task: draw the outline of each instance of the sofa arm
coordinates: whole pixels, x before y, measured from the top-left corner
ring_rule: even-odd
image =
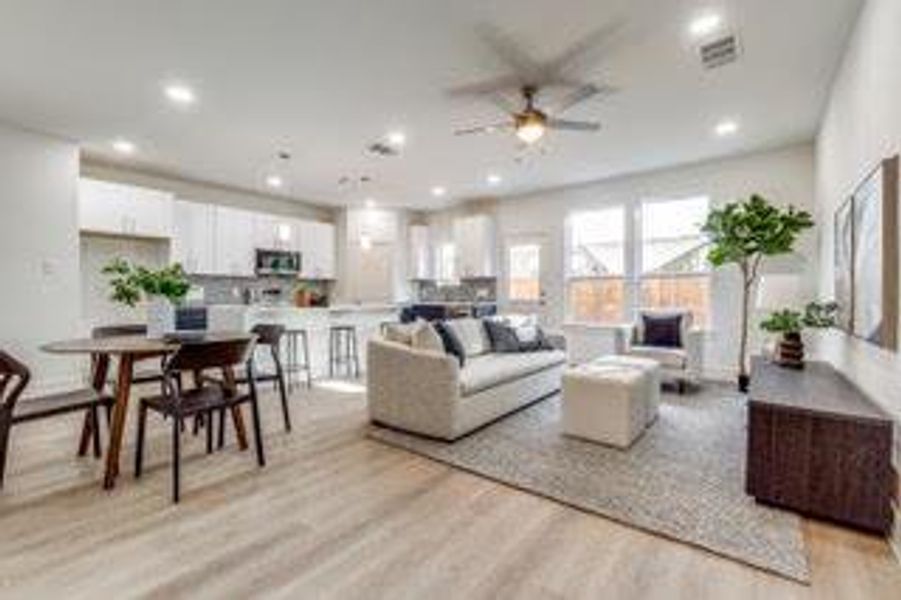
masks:
[[[449,439],[453,438],[453,420],[459,396],[459,364],[456,358],[440,352],[432,352],[412,349],[404,345],[377,338],[369,341],[367,347],[367,380],[368,412],[371,421],[431,436]]]
[[[693,328],[687,332],[684,344],[686,355],[686,371],[690,378],[695,382],[700,381],[703,374],[704,340],[705,332],[701,329],[697,328]]]

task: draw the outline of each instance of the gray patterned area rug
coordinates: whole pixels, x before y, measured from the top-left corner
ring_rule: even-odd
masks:
[[[376,426],[370,426],[369,437],[498,481],[591,512],[695,546],[803,583],[809,583],[808,561],[798,515],[761,506],[743,492],[746,408],[744,398],[726,387],[708,386],[703,392],[681,396],[664,392],[658,418],[627,452],[560,435],[560,396],[555,396],[520,411],[451,444]]]

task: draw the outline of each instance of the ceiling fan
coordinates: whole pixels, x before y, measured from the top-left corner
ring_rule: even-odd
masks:
[[[488,99],[510,116],[503,122],[456,130],[457,135],[512,131],[525,145],[532,145],[543,137],[548,130],[564,130],[582,132],[594,132],[600,130],[600,123],[560,119],[562,113],[591,98],[613,94],[618,90],[608,85],[584,82],[572,75],[575,70],[583,71],[586,59],[596,61],[600,52],[610,50],[612,41],[622,32],[623,21],[613,21],[586,36],[552,60],[543,62],[536,60],[511,39],[494,27],[483,25],[478,31],[482,39],[507,66],[510,72],[497,78],[448,90],[452,97],[466,96]],[[537,107],[538,98],[548,87],[569,91],[550,108]],[[515,90],[522,99],[512,103],[509,94]]]
[[[512,130],[521,141],[528,145],[533,144],[542,138],[548,130],[562,130],[582,132],[595,132],[601,128],[598,122],[566,120],[555,116],[596,95],[613,93],[613,88],[591,84],[584,84],[572,92],[551,111],[539,109],[536,105],[536,98],[539,88],[532,85],[525,85],[519,90],[525,103],[519,110],[512,107],[506,109],[512,119],[504,122],[456,130],[456,135],[478,134]]]

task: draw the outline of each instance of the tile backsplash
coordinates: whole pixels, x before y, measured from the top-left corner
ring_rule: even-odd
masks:
[[[414,283],[415,296],[421,302],[453,302],[496,301],[497,297],[497,279],[493,277],[485,277],[462,280],[452,285],[445,285],[432,281],[418,281]]]
[[[198,275],[189,276],[192,284],[203,289],[204,304],[241,304],[245,302],[248,293],[253,302],[294,303],[294,291],[301,283],[310,290],[322,295],[329,296],[331,291],[331,282],[299,280],[283,277],[258,277],[254,278]]]

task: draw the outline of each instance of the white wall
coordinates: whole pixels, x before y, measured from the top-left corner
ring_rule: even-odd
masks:
[[[681,167],[612,179],[590,184],[505,199],[499,202],[497,209],[499,246],[503,246],[508,235],[543,234],[549,237],[551,269],[546,291],[549,302],[549,325],[554,326],[564,322],[564,223],[568,213],[613,204],[637,202],[649,198],[675,198],[706,195],[714,206],[759,193],[775,202],[812,210],[814,195],[813,146],[804,144],[779,149]],[[711,328],[707,340],[706,363],[708,377],[732,378],[735,368],[740,299],[737,271],[730,267],[713,273]],[[815,236],[807,233],[799,245],[799,250],[810,262],[806,285],[814,293]],[[499,261],[501,272],[499,290],[503,301],[505,261]]]
[[[29,365],[33,372],[32,391],[66,386],[79,377],[79,361],[69,358],[52,357],[38,350],[40,345],[53,340],[75,336],[80,333],[80,306],[76,187],[79,164],[79,151],[75,144],[0,124],[0,258],[0,286],[0,347]]]
[[[836,208],[865,176],[882,159],[901,152],[901,37],[897,34],[901,20],[901,3],[897,0],[869,0],[863,9],[836,77],[817,140],[816,151],[816,194],[818,219],[824,223],[831,223]],[[901,389],[901,355],[837,335],[830,336],[820,351],[879,402],[901,423],[901,405],[894,390]],[[830,294],[834,287],[833,243],[834,233],[830,226],[820,229],[819,246],[820,258],[819,287]]]

